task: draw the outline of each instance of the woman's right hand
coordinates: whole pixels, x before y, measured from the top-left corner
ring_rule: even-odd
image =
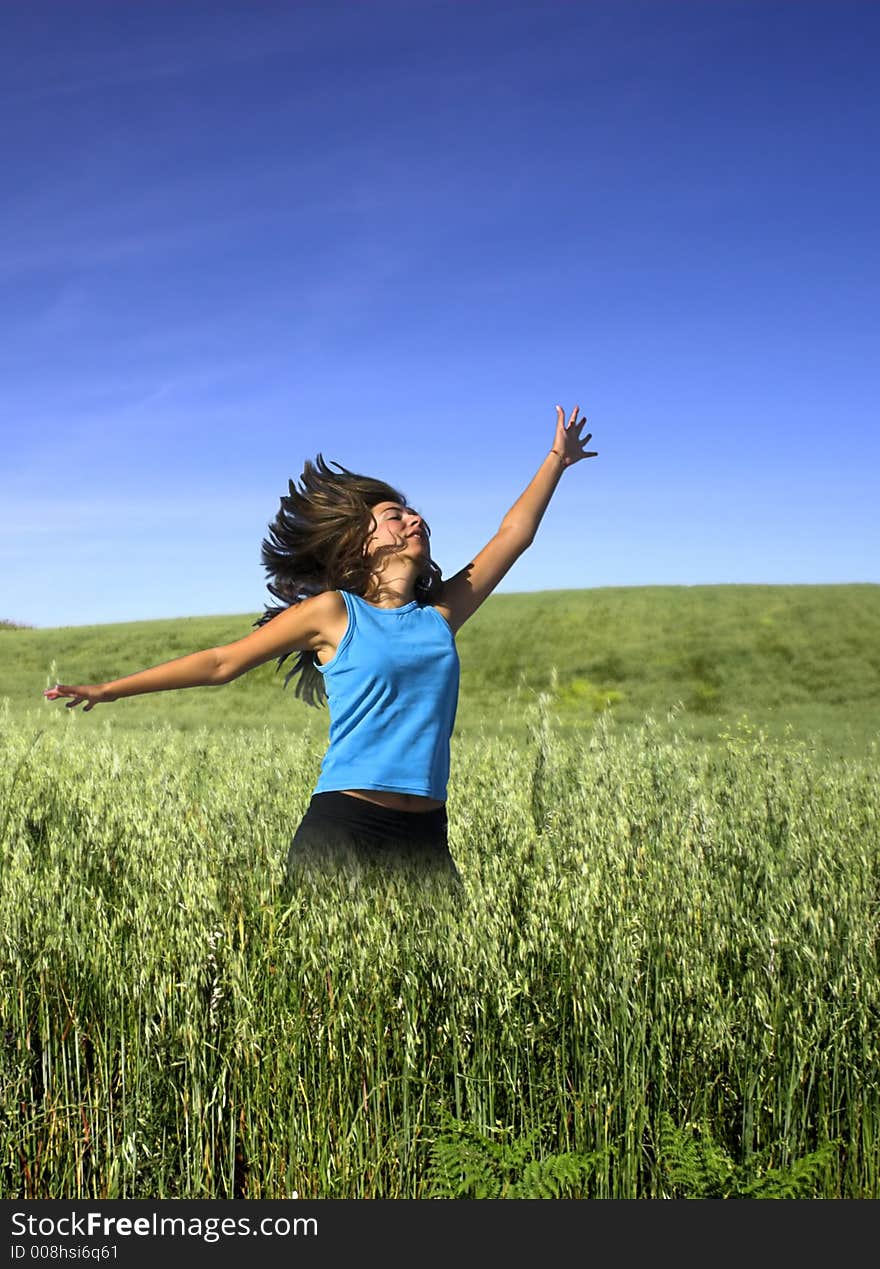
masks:
[[[66,708],[71,709],[84,702],[84,712],[90,711],[97,703],[107,703],[117,700],[116,695],[108,691],[105,685],[95,685],[73,686],[57,684],[54,688],[46,689],[43,693],[45,700],[55,700],[66,696],[73,697],[67,703]]]

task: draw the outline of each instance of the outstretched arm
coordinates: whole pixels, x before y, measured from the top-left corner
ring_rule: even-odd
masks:
[[[592,432],[581,438],[580,429],[586,424],[586,417],[577,422],[579,407],[575,406],[566,427],[564,412],[561,406],[557,406],[557,426],[553,445],[538,471],[527,488],[502,519],[502,527],[512,528],[522,539],[524,546],[531,544],[537,532],[538,527],[564,470],[581,459],[597,456],[597,451],[584,451],[592,436]]]
[[[74,708],[85,701],[84,712],[90,711],[98,703],[112,702],[120,698],[144,693],[199,686],[219,685],[223,680],[220,676],[220,649],[213,648],[187,655],[113,681],[100,684],[75,686],[57,684],[54,688],[44,691],[43,696],[50,701],[65,696],[73,697],[67,703],[67,708]]]
[[[190,654],[116,680],[96,685],[71,686],[58,684],[42,693],[47,700],[68,696],[67,708],[73,708],[85,701],[84,712],[90,711],[97,704],[144,693],[200,686],[218,686],[229,682],[255,667],[294,650],[317,650],[325,640],[324,632],[330,620],[337,616],[342,600],[335,591],[325,591],[293,605],[258,630],[232,643]]]
[[[591,432],[581,439],[579,432],[586,420],[577,421],[578,406],[572,413],[570,424],[566,428],[563,409],[557,405],[557,426],[553,446],[530,484],[504,517],[497,533],[467,565],[444,583],[440,600],[434,605],[446,619],[454,635],[491,593],[519,557],[532,544],[540,521],[564,469],[583,458],[596,456],[596,452],[584,452],[584,448],[591,438]]]

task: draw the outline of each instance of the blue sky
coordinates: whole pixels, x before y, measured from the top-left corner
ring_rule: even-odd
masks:
[[[0,507],[0,617],[44,627],[208,614],[257,614],[268,599],[259,546],[291,478],[316,454],[397,485],[432,525],[432,553],[448,577],[473,557],[529,482],[554,440],[556,403],[585,412],[599,456],[565,471],[535,540],[498,591],[674,584],[880,582],[880,518],[877,514],[880,246],[877,233],[880,6],[860,3],[695,2],[475,3],[77,3],[7,5],[0,65],[4,194],[0,204],[0,422],[4,474]]]

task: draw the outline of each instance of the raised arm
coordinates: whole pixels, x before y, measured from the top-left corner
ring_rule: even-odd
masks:
[[[581,438],[579,430],[587,420],[576,421],[579,407],[575,407],[567,427],[562,407],[557,406],[557,426],[553,445],[529,485],[505,515],[497,533],[465,567],[445,582],[440,600],[435,606],[443,615],[455,634],[491,593],[519,557],[533,542],[541,519],[565,469],[581,459],[597,456],[597,452],[584,451],[593,433]]]
[[[120,698],[152,692],[202,686],[218,686],[228,682],[256,666],[290,651],[316,648],[325,631],[327,615],[336,610],[336,592],[323,592],[291,607],[251,634],[230,644],[193,653],[119,679],[100,684],[75,686],[58,684],[42,693],[47,700],[68,696],[67,708],[74,708],[85,701],[84,712],[90,711],[96,704],[112,702]]]

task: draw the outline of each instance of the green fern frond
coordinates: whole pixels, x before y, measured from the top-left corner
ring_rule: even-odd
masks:
[[[492,1198],[497,1196],[498,1184],[496,1171],[484,1154],[467,1142],[436,1141],[431,1148],[430,1198]]]
[[[491,1130],[499,1139],[488,1136],[476,1125],[456,1119],[442,1108],[439,1134],[431,1145],[428,1181],[430,1196],[434,1198],[549,1198],[576,1197],[608,1152],[585,1155],[570,1153],[535,1159],[542,1130],[540,1126],[519,1138],[511,1138],[512,1128],[498,1128]]]
[[[663,1114],[658,1133],[658,1156],[669,1183],[677,1196],[694,1199],[733,1198],[807,1198],[815,1191],[820,1174],[834,1160],[839,1141],[829,1141],[817,1150],[792,1162],[787,1169],[771,1168],[761,1172],[761,1156],[753,1156],[746,1165],[737,1166],[721,1147],[713,1141],[706,1127],[682,1129],[676,1126],[668,1114]]]
[[[822,1172],[834,1162],[840,1141],[834,1140],[825,1143],[817,1150],[796,1160],[786,1169],[771,1168],[755,1179],[742,1187],[739,1197],[762,1199],[809,1198],[817,1191]]]
[[[735,1172],[734,1162],[704,1133],[699,1136],[675,1125],[668,1113],[664,1113],[661,1118],[659,1137],[659,1151],[668,1180],[674,1189],[694,1198],[709,1198],[726,1197],[730,1181]]]
[[[505,1197],[520,1199],[547,1198],[557,1199],[582,1197],[584,1188],[605,1157],[603,1151],[587,1155],[569,1153],[550,1156],[541,1160],[534,1160],[526,1165],[519,1181],[514,1183]]]

